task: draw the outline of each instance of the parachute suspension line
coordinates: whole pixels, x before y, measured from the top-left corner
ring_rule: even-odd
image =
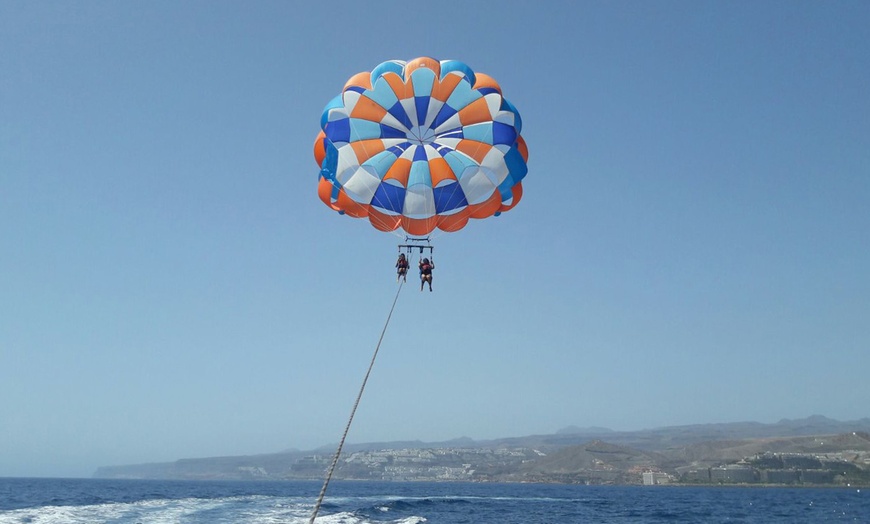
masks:
[[[311,516],[309,520],[309,524],[313,524],[321,506],[328,486],[339,458],[352,422],[379,351],[380,346],[382,342],[404,283],[400,280],[397,292],[376,346],[370,363],[352,409],[344,431],[332,461],[327,471],[325,480],[316,502]]]

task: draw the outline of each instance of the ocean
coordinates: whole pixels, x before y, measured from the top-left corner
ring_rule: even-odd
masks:
[[[674,523],[789,523],[852,522],[870,524],[870,489],[846,488],[694,487],[674,486],[592,486],[537,484],[485,484],[410,482],[406,483],[332,481],[317,519],[318,524],[429,524]],[[320,482],[162,481],[82,479],[38,479],[0,478],[0,524],[161,524],[165,523],[220,524],[307,523],[321,486]]]

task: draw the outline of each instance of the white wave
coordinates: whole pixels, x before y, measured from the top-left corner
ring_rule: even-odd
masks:
[[[5,511],[0,511],[0,524],[228,524],[242,522],[249,524],[300,524],[308,521],[312,504],[267,497],[234,497],[221,499],[200,499],[194,498],[174,500],[163,499],[130,503],[114,503],[78,506],[47,506]]]
[[[214,499],[191,498],[174,500],[163,499],[140,501],[132,503],[113,503],[77,506],[50,506],[4,511],[0,511],[0,524],[236,524],[241,522],[247,524],[307,524],[313,507],[310,501],[297,498],[280,498],[255,495]],[[340,512],[331,514],[320,514],[315,520],[315,524],[384,524],[382,520],[372,521],[350,512]],[[426,522],[425,517],[411,516],[400,520],[386,521],[392,524],[420,524]]]
[[[323,516],[318,516],[315,520],[315,524],[376,524],[372,521],[366,520],[350,512],[342,512]],[[424,517],[412,516],[400,520],[392,521],[392,524],[420,524],[428,521]]]

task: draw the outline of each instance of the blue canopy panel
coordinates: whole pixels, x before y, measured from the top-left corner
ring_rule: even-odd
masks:
[[[505,202],[513,198],[512,188],[516,185],[517,181],[509,174],[501,184],[497,188],[500,194],[502,202]]]
[[[378,178],[382,180],[390,168],[395,162],[397,158],[394,154],[388,151],[382,151],[365,161],[362,165],[371,168],[366,171],[377,173]]]
[[[425,161],[429,160],[426,152],[425,146],[415,146],[414,155],[412,161],[414,162]]]
[[[427,95],[427,96],[414,96],[415,107],[417,116],[417,122],[422,125],[425,121],[428,111],[429,102],[431,97]]]
[[[454,89],[446,101],[446,105],[450,106],[458,111],[464,108],[471,103],[477,100],[483,96],[479,91],[473,89],[470,84],[463,82],[459,82]]]
[[[463,129],[462,127],[458,127],[438,134],[437,139],[461,139],[465,138]]]
[[[462,128],[463,138],[491,145],[493,144],[493,129],[492,122],[486,122],[469,125]]]
[[[389,72],[395,73],[401,77],[404,77],[405,62],[396,60],[390,60],[380,64],[371,71],[370,78],[373,84],[375,84],[377,79]]]
[[[334,174],[329,173],[325,170],[321,170],[320,175],[321,177],[331,182],[331,187],[330,198],[335,201],[339,195],[341,186],[335,178]]]
[[[424,153],[424,159],[420,161],[413,161],[410,170],[407,185],[408,188],[420,184],[430,188],[432,187],[432,181],[428,162],[425,157],[425,151]],[[424,148],[418,147],[418,152]]]
[[[449,153],[454,151],[456,150],[446,145],[440,144],[436,142],[432,144],[436,151],[443,157]]]
[[[509,176],[513,179],[515,183],[520,181],[524,178],[528,171],[528,168],[526,163],[519,151],[516,147],[512,147],[505,155],[504,160],[510,174]]]
[[[506,99],[502,97],[502,102],[500,110],[505,111],[509,111],[515,115],[515,119],[514,126],[517,134],[521,134],[522,128],[522,120],[519,113],[515,107]]]
[[[412,142],[406,141],[399,144],[394,145],[387,149],[390,153],[394,154],[397,158],[401,156],[408,148],[412,146]]]
[[[511,146],[515,145],[518,135],[515,129],[510,125],[499,122],[484,122],[466,126],[461,129],[464,138],[492,145],[504,145]],[[446,133],[438,136],[447,138]]]
[[[445,103],[441,109],[438,113],[430,126],[432,129],[436,129],[445,122],[455,115],[458,111],[449,105]]]
[[[412,72],[411,77],[413,88],[414,97],[427,97],[431,96],[432,90],[434,84],[435,76],[434,72],[430,69],[426,68],[418,68]]]
[[[379,185],[372,198],[371,205],[388,212],[392,213],[401,214],[403,209],[406,191],[405,188],[394,184],[389,181],[384,181]]]
[[[339,94],[331,100],[325,107],[322,113],[320,125],[321,125],[321,129],[325,129],[329,119],[329,114],[330,110],[344,107],[343,96]]]
[[[459,183],[453,182],[448,184],[434,188],[432,189],[437,214],[448,214],[453,211],[466,207],[468,203]]]
[[[323,129],[326,136],[332,143],[345,143],[350,141],[350,122],[348,118],[328,122]]]
[[[472,69],[466,64],[460,61],[454,60],[445,60],[440,62],[441,68],[441,79],[442,79],[452,72],[457,72],[462,74],[467,80],[470,85],[476,84],[476,77]]]
[[[400,122],[408,129],[412,128],[413,124],[410,118],[407,114],[404,108],[401,103],[401,101],[397,101],[395,104],[388,109],[388,113],[398,120]]]
[[[394,105],[398,100],[398,98],[387,81],[381,77],[379,77],[373,84],[373,89],[365,91],[365,96],[376,102],[380,106],[385,109],[388,109]]]
[[[379,138],[385,139],[392,138],[406,138],[406,133],[402,130],[397,129],[391,126],[381,123],[380,124],[380,134]]]
[[[371,139],[376,139],[381,138],[381,124],[367,120],[355,118],[350,118],[350,141],[353,142]]]
[[[335,183],[339,155],[337,149],[331,141],[327,140],[325,142],[325,155],[321,168],[320,176],[332,181]]]
[[[512,146],[516,144],[517,138],[519,136],[517,130],[512,126],[499,122],[492,122],[492,143],[495,145],[505,145]]]
[[[461,178],[468,168],[479,166],[473,159],[458,151],[452,150],[443,155],[449,166],[457,178]]]

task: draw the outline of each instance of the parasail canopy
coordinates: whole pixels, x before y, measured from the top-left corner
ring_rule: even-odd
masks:
[[[422,57],[407,62],[394,60],[381,63],[370,72],[360,73],[349,79],[341,93],[326,105],[321,118],[321,130],[315,142],[314,155],[320,167],[318,195],[333,210],[356,218],[366,218],[380,231],[403,230],[413,236],[427,235],[436,228],[450,232],[463,228],[471,218],[482,219],[510,210],[522,197],[522,180],[527,172],[528,149],[520,134],[522,125],[519,113],[502,95],[500,86],[490,76],[475,72],[463,62]]]

